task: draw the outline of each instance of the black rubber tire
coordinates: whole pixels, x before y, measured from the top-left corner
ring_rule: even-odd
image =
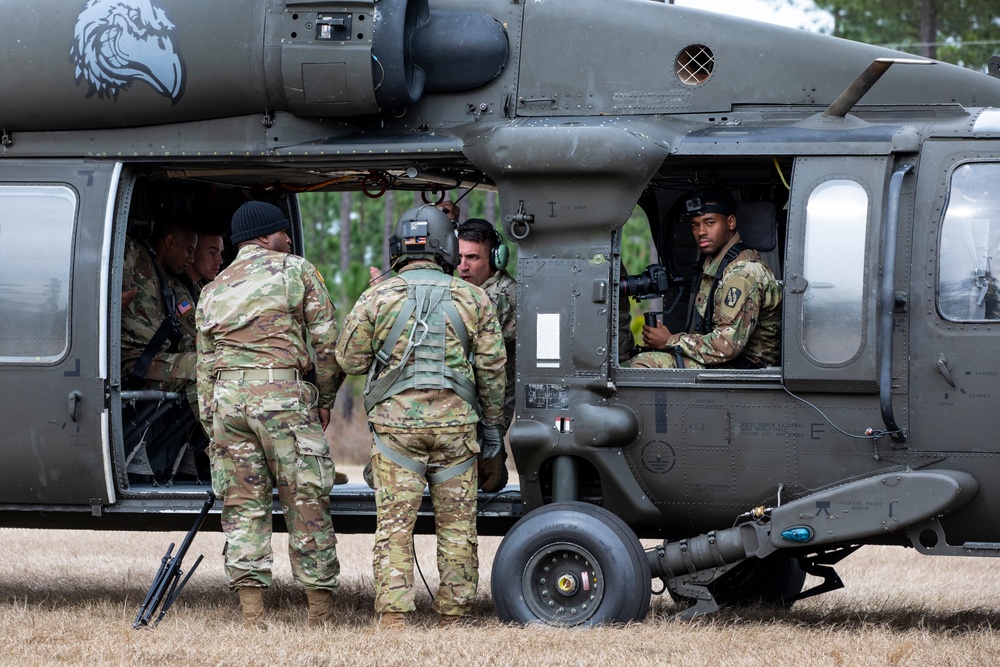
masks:
[[[651,592],[649,565],[639,540],[623,521],[603,508],[581,502],[562,502],[542,507],[521,518],[506,535],[496,553],[492,573],[492,595],[498,616],[505,622],[538,623],[561,626],[591,626],[642,620],[648,611]]]
[[[763,603],[787,608],[791,606],[793,598],[802,591],[806,574],[798,558],[777,554],[773,554],[763,559],[748,559],[716,581],[709,588],[720,605],[741,606]]]

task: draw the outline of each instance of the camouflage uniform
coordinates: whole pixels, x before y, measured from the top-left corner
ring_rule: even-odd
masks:
[[[515,387],[516,321],[516,282],[504,269],[495,272],[481,286],[489,298],[496,312],[503,338],[507,359],[505,366],[505,375],[506,381],[504,399],[504,411],[503,422],[500,428],[501,438],[505,435],[513,419],[515,403],[514,392]]]
[[[314,407],[331,407],[343,377],[333,352],[338,333],[333,306],[318,271],[304,258],[244,244],[233,263],[203,290],[197,312],[198,340],[198,392],[202,421],[214,436],[211,446],[213,489],[223,499],[222,524],[227,540],[225,565],[231,588],[271,584],[271,529],[272,489],[276,486],[289,534],[289,555],[294,577],[308,588],[331,589],[338,585],[339,565],[329,510],[329,498],[334,478],[334,465]],[[260,369],[273,369],[286,375],[295,371],[300,378],[311,368],[313,354],[318,387],[300,379],[268,379],[258,376],[243,380],[227,376]]]
[[[179,304],[186,301],[193,306],[179,316],[179,320],[186,336],[190,336],[193,341],[197,338],[196,317],[196,307],[199,300],[201,291],[206,283],[200,282],[194,282],[186,277],[176,279],[177,290],[176,288],[177,299]]]
[[[468,461],[480,451],[474,432],[479,419],[475,408],[450,389],[408,389],[387,397],[368,411],[375,436],[391,451],[419,463],[445,468]],[[408,612],[414,609],[412,532],[427,479],[391,461],[373,446],[372,466],[376,489],[377,524],[373,562],[376,587],[375,612]],[[430,484],[431,499],[434,506],[441,585],[433,602],[433,609],[441,615],[456,616],[467,612],[478,587],[478,564],[476,522],[477,473],[475,465],[449,480]],[[456,332],[449,322],[445,327],[444,365],[474,381],[485,424],[498,425],[502,420],[505,354],[500,329],[490,300],[481,289],[459,279],[450,278],[451,298],[465,326],[475,358],[470,366]],[[416,270],[441,270],[433,261],[412,260],[394,277],[365,290],[347,319],[337,349],[337,358],[346,372],[353,374],[367,373],[407,299],[406,273]],[[382,376],[390,372],[402,359],[412,325],[406,326],[396,342]]]
[[[674,334],[667,339],[668,352],[644,352],[632,360],[631,367],[673,368],[677,366],[675,354],[668,348],[672,347],[680,353],[685,368],[720,367],[761,367],[778,364],[780,357],[781,290],[773,274],[756,250],[746,249],[738,254],[725,270],[715,291],[712,330],[706,334],[684,333]],[[705,260],[695,304],[698,314],[704,317],[709,293],[717,271],[727,251],[741,239],[736,233],[726,246],[714,257]]]
[[[121,313],[121,349],[122,379],[127,378],[149,342],[168,315],[160,290],[160,280],[152,253],[132,238],[126,238],[122,292],[137,286],[138,292],[132,301]],[[174,347],[163,346],[154,356],[144,377],[143,387],[167,391],[187,391],[192,406],[196,404],[194,387],[195,373],[195,339],[193,335],[184,335],[184,331]],[[195,309],[193,303],[179,294],[179,282],[171,275],[162,273],[167,287],[174,295],[176,315],[179,319]]]

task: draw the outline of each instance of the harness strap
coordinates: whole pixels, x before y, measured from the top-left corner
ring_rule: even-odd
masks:
[[[170,317],[162,322],[153,336],[144,348],[142,353],[131,371],[130,376],[139,380],[143,380],[155,355],[159,352],[162,347],[164,342],[170,337],[173,331],[173,327]]]
[[[442,303],[447,316],[458,336],[467,359],[471,366],[474,360],[474,356],[471,352],[470,343],[468,332],[453,302],[449,299]]]
[[[731,262],[743,251],[750,248],[741,241],[732,246],[726,253],[715,274],[706,304],[705,315],[700,318],[695,310],[695,315],[696,331],[693,333],[708,334],[712,329],[712,324],[714,317],[714,295],[724,272]]]
[[[472,365],[474,358],[467,329],[451,299],[450,279],[435,270],[416,270],[403,277],[408,285],[408,296],[369,371],[365,389],[365,408],[367,413],[377,404],[389,397],[414,386],[414,378],[420,373],[422,377],[433,372],[442,374],[441,388],[451,388],[481,416],[475,382],[457,371],[444,365],[444,358],[422,358],[420,354],[408,368],[407,365],[415,349],[422,344],[429,334],[441,345],[439,354],[443,355],[446,330],[442,324],[429,321],[440,305],[461,342],[467,362]],[[378,377],[387,366],[396,345],[411,317],[414,321],[407,345],[398,364],[382,376]]]
[[[398,378],[402,374],[415,347],[421,344],[429,329],[425,320],[431,310],[423,308],[427,301],[428,289],[426,285],[416,285],[413,299],[408,299],[407,305],[401,310],[393,329],[394,331],[401,319],[405,325],[411,314],[415,314],[415,322],[401,360],[395,367],[379,379],[374,379],[377,374],[386,364],[393,348],[401,333],[402,328],[390,345],[388,336],[380,353],[385,353],[386,362],[377,371],[375,362],[369,372],[369,383],[365,397],[365,408],[367,412],[384,399],[402,390],[396,387]],[[409,313],[404,321],[402,315],[407,309]],[[422,330],[417,338],[418,328]],[[410,378],[404,378],[404,383]]]
[[[424,477],[430,485],[435,485],[447,481],[469,470],[475,463],[476,457],[470,458],[458,464],[446,467],[434,466],[438,470],[430,474],[426,472],[430,469],[428,465],[410,458],[391,449],[381,440],[376,432],[372,430],[373,440],[377,450],[380,454],[393,463],[405,469]]]

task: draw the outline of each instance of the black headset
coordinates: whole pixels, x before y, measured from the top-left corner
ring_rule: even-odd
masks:
[[[510,257],[510,251],[504,243],[503,238],[495,226],[490,223],[486,220],[481,218],[469,218],[458,227],[461,232],[461,227],[472,222],[477,227],[487,228],[492,232],[493,236],[492,250],[489,253],[488,258],[491,271],[495,271],[505,269],[508,264]]]

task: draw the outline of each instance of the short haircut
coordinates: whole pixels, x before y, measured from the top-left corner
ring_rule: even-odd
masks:
[[[182,221],[173,218],[157,220],[154,224],[151,240],[154,244],[164,239],[168,236],[186,232],[193,233],[197,233],[191,226]]]
[[[498,233],[493,225],[486,220],[481,218],[469,218],[458,227],[458,238],[469,242],[485,244],[490,251],[499,246],[500,241]]]

